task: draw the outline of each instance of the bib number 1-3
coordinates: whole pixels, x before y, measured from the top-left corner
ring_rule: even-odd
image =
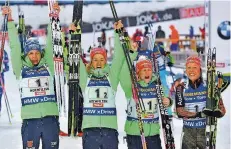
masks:
[[[142,118],[147,118],[146,115],[148,115],[152,117],[154,117],[154,115],[157,111],[157,104],[156,100],[150,99],[146,99],[144,100],[143,100],[146,112],[145,110],[145,112],[142,116]],[[135,101],[132,105],[131,102],[129,108],[128,106],[128,111],[129,115],[133,117],[137,117],[135,103]]]
[[[149,99],[145,99],[144,102],[146,113],[150,114],[154,114],[157,110],[157,103],[155,101],[157,100]]]

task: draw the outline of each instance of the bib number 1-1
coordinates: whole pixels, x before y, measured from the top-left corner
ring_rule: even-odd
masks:
[[[46,77],[42,78],[33,78],[29,79],[28,83],[28,87],[30,88],[34,88],[47,87],[49,86],[48,79],[49,78],[44,78]]]

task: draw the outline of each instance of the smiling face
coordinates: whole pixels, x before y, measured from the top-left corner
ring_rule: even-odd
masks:
[[[37,50],[30,50],[28,54],[27,55],[33,65],[38,65],[41,59],[41,53]]]
[[[106,63],[106,61],[103,55],[99,54],[95,54],[92,59],[92,60],[91,64],[94,69],[100,68],[104,68],[104,67]]]
[[[186,66],[186,73],[188,77],[193,83],[198,79],[200,78],[201,72],[201,68],[195,63],[188,63]]]
[[[144,81],[145,83],[149,83],[151,81],[152,77],[152,69],[148,68],[144,68],[140,70],[139,75],[140,80]]]

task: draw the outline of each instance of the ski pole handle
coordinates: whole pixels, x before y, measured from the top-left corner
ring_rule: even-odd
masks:
[[[223,82],[223,77],[222,72],[217,71],[219,72],[217,72],[218,80],[218,89],[221,89]]]

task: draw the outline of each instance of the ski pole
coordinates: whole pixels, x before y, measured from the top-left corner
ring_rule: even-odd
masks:
[[[7,98],[5,98],[5,102],[8,116],[9,122],[11,124],[12,124],[11,121],[9,109],[7,103]],[[4,95],[4,97],[5,97],[5,96]]]
[[[174,84],[175,81],[174,78],[172,74],[173,74],[172,69],[173,68],[169,67],[170,71],[170,74],[172,78]]]
[[[142,110],[141,108],[142,106],[145,112],[145,109],[143,101],[139,93],[139,89],[137,83],[137,79],[135,74],[133,65],[128,51],[128,46],[122,29],[119,29],[117,30],[119,34],[120,40],[124,53],[125,57],[129,70],[133,87],[132,86],[133,93],[133,97],[134,99],[137,98],[137,104],[136,108],[138,120],[139,127],[140,131],[142,146],[143,149],[147,149],[147,146],[144,133],[142,117]],[[117,22],[119,21],[114,4],[115,3],[111,0],[109,0],[110,5],[115,22]]]
[[[7,30],[7,24],[8,18],[8,14],[6,14],[5,16],[4,14],[3,24],[2,39],[1,43],[0,56],[0,69],[1,71],[3,58],[4,50],[5,42]],[[5,6],[9,6],[9,1],[5,1]]]
[[[5,101],[7,112],[10,125],[11,123],[11,117],[13,117],[10,107],[10,105],[6,94],[3,82],[2,77],[2,75],[0,75],[1,79],[0,77],[0,81],[2,88],[3,92]]]
[[[171,121],[169,117],[167,109],[163,106],[163,102],[162,99],[164,96],[163,87],[162,89],[161,83],[159,69],[158,62],[155,54],[154,53],[153,55],[152,60],[154,64],[155,70],[156,68],[157,82],[156,88],[157,92],[157,97],[160,113],[161,122],[163,133],[163,135],[165,143],[165,148],[168,149],[175,149],[175,144],[173,135],[171,125]],[[154,52],[154,50],[153,48],[153,54]]]
[[[11,117],[13,117],[13,116],[10,106],[7,94],[6,93],[5,87],[4,84],[2,75],[0,75],[0,77],[1,81],[0,79],[2,87],[5,99],[6,99],[9,110]]]
[[[196,127],[196,149],[197,147],[197,133],[198,135],[197,131],[198,129]],[[197,114],[198,110],[198,105],[193,106],[195,107],[195,111]]]

